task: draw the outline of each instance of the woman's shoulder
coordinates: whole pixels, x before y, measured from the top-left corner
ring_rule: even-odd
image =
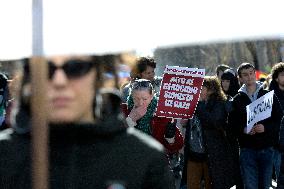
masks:
[[[137,151],[137,149],[141,152],[145,152],[145,154],[141,154],[140,152],[140,156],[143,155],[148,154],[148,156],[156,157],[159,156],[164,156],[165,152],[165,150],[162,144],[160,143],[152,137],[132,127],[126,129],[128,130],[126,131],[127,135],[123,140],[125,140],[125,152],[132,154]],[[127,144],[131,144],[132,145],[127,145]]]
[[[17,169],[26,162],[26,157],[30,156],[30,137],[26,135],[22,135],[15,133],[15,132],[11,127],[0,132],[0,172],[4,174],[11,174],[9,173],[17,170],[21,171]]]
[[[152,123],[154,121],[156,123],[160,124],[164,124],[170,122],[171,122],[172,119],[171,118],[163,117],[159,117],[156,115],[154,115],[152,119]]]

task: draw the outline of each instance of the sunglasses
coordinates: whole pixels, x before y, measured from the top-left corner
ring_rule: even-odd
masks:
[[[52,61],[48,61],[48,78],[51,79],[53,78],[56,71],[56,70],[61,69],[63,70],[66,75],[68,79],[74,79],[79,78],[87,74],[93,68],[94,64],[93,62],[84,60],[79,60],[73,59],[75,60],[69,60],[65,62],[62,66],[56,66]],[[26,64],[25,69],[25,71],[28,75],[29,73],[29,68]]]
[[[68,79],[75,79],[81,77],[85,75],[92,69],[94,64],[90,61],[78,60],[68,60],[70,61],[66,61],[62,66],[57,66],[53,63],[50,60],[48,63],[48,68],[49,72],[48,77],[50,79],[52,79],[57,69],[62,69],[66,75]]]

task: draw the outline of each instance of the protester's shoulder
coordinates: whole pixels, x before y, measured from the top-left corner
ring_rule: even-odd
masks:
[[[159,76],[155,76],[154,81],[156,85],[160,85],[162,81],[163,78]]]
[[[154,115],[152,119],[152,122],[155,122],[166,123],[170,122],[172,119],[165,117],[159,117],[156,115]]]
[[[160,76],[156,76],[155,75],[154,80],[157,81],[161,82],[163,78]]]
[[[227,100],[224,102],[225,108],[227,112],[231,112],[233,109],[233,97],[229,96],[228,96]]]
[[[269,92],[271,92],[267,89],[261,88],[259,91],[260,95],[264,95]]]
[[[233,97],[232,97],[231,101],[235,102],[236,101],[240,100],[245,97],[247,96],[244,92],[240,91],[238,91],[238,93]]]
[[[230,99],[226,99],[228,100],[216,100],[214,104],[213,102],[213,106],[216,106],[217,108],[220,107],[225,107],[226,109],[227,106],[231,106],[232,102],[232,100]]]
[[[5,142],[11,142],[14,134],[14,130],[12,128],[8,128],[6,129],[5,129],[1,131],[0,132],[0,144],[1,144]]]
[[[121,88],[122,91],[128,91],[130,89],[131,85],[130,81],[129,83],[124,84]]]
[[[162,153],[164,152],[164,148],[162,144],[161,144],[150,136],[136,129],[131,127],[132,128],[127,128],[127,132],[126,130],[129,140],[133,143],[135,143],[135,148],[138,147],[147,151],[151,151],[154,153]]]
[[[17,147],[18,146],[25,143],[24,141],[28,141],[26,139],[29,137],[22,137],[25,135],[20,135],[15,132],[13,128],[7,128],[7,129],[0,131],[0,151],[3,147],[4,146],[9,145],[10,148],[14,143]]]
[[[9,129],[2,130],[0,133],[0,154],[6,154],[8,158],[8,156],[15,156],[17,153],[17,155],[21,153],[25,150],[28,145],[28,140],[26,140],[26,137],[21,136],[23,135],[19,135],[11,128],[7,128]],[[0,158],[3,158],[3,156],[0,156]]]

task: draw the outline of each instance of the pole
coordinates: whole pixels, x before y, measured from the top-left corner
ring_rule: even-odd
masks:
[[[47,109],[46,106],[46,100],[47,66],[45,60],[43,57],[43,7],[42,0],[33,0],[32,9],[32,19],[33,45],[32,49],[33,55],[30,62],[31,74],[32,96],[31,97],[32,124],[32,185],[33,189],[48,189],[48,130],[46,116]]]

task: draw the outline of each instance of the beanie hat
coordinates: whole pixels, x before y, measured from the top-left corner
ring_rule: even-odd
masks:
[[[223,73],[221,77],[221,80],[232,80],[235,76],[236,78],[235,72],[231,69],[226,69]]]

